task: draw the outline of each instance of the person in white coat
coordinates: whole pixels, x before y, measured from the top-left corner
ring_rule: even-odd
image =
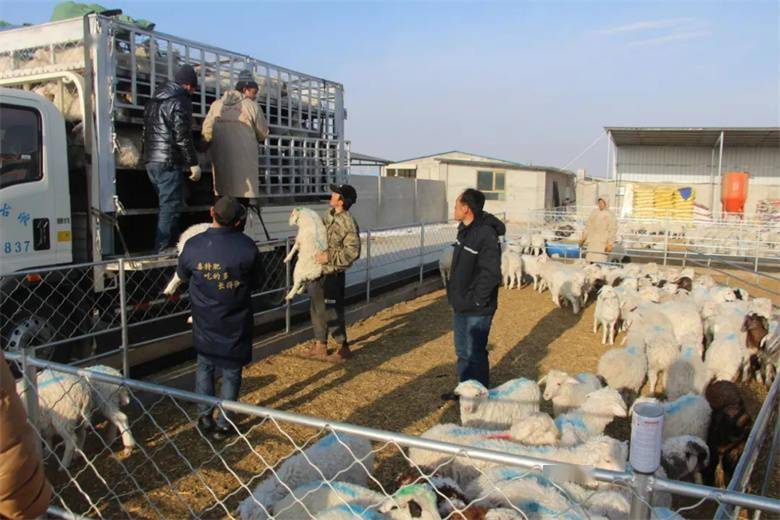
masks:
[[[584,232],[580,242],[580,248],[585,244],[587,252],[585,258],[590,262],[606,262],[616,240],[617,224],[615,215],[608,209],[605,199],[599,197],[598,202],[598,208],[594,210],[588,218]]]
[[[249,199],[259,198],[259,159],[258,144],[262,144],[269,133],[269,128],[262,110],[255,101],[259,88],[250,70],[243,70],[239,74],[234,90],[230,90],[212,104],[202,126],[202,134],[205,141],[209,144],[214,182],[214,191],[216,196],[232,196],[246,205]]]

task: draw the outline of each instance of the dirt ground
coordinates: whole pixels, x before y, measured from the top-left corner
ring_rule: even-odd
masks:
[[[439,422],[458,422],[457,406],[440,401],[439,394],[453,389],[456,384],[450,310],[442,289],[414,300],[398,304],[348,328],[356,357],[338,365],[307,359],[302,355],[307,346],[301,345],[247,367],[241,397],[242,402],[392,431],[419,434]],[[129,517],[142,518],[199,516],[223,517],[234,510],[268,466],[315,441],[321,433],[310,428],[244,416],[236,420],[243,435],[226,444],[215,443],[211,446],[195,432],[191,421],[197,416],[194,405],[167,397],[159,397],[143,409],[136,405],[130,412],[132,429],[142,448],[125,458],[116,443],[110,455],[96,434],[90,434],[86,449],[91,464],[77,459],[70,472],[77,477],[69,482],[65,475],[49,473],[73,510],[91,516],[121,517],[120,503]],[[600,356],[607,349],[591,331],[594,306],[590,304],[579,316],[553,306],[548,293],[540,295],[530,289],[502,290],[489,341],[492,384],[520,376],[537,380],[552,367],[574,373],[595,370]],[[392,480],[407,464],[399,447],[391,444],[377,447],[373,487],[393,491]],[[755,384],[744,391],[751,413],[756,414],[766,391]],[[622,439],[628,438],[628,420],[618,420],[608,427],[607,433]],[[691,517],[708,517],[711,510],[697,510]],[[91,497],[95,507],[90,508],[78,486]]]

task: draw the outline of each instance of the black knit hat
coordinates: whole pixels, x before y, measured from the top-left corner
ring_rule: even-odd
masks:
[[[235,90],[240,91],[247,88],[251,88],[260,89],[257,83],[254,79],[252,72],[248,70],[239,71],[238,80],[235,86]]]
[[[180,85],[187,84],[191,85],[194,89],[198,87],[198,80],[197,75],[194,69],[191,65],[185,64],[180,67],[175,74],[175,82]]]
[[[335,185],[337,184],[331,184],[330,189],[332,192],[340,194],[343,200],[351,205],[357,201],[357,194],[355,188],[348,184]]]

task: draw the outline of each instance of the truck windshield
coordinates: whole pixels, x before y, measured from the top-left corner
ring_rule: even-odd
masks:
[[[36,181],[42,179],[41,152],[41,120],[39,112],[33,108],[16,106],[5,104],[0,104],[0,189],[17,184]]]

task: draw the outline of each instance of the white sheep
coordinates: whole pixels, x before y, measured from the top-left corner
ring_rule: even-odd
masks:
[[[669,368],[679,356],[680,350],[673,333],[671,324],[663,314],[652,312],[641,316],[640,320],[630,331],[626,341],[644,341],[647,361],[647,367],[648,388],[651,393],[656,392],[658,384],[665,388]]]
[[[691,435],[683,435],[669,438],[663,442],[661,463],[668,477],[674,480],[681,480],[694,481],[700,478],[709,461],[709,449],[707,443],[701,438]]]
[[[772,319],[773,310],[773,306],[772,301],[768,298],[753,298],[749,304],[748,313],[754,313],[768,320]]]
[[[508,381],[499,386],[489,390],[476,380],[468,380],[460,383],[455,389],[454,393],[459,396],[461,422],[463,426],[498,429],[509,429],[513,423],[539,410],[540,392],[537,382],[522,378],[516,378]]]
[[[373,466],[374,455],[370,441],[366,439],[342,433],[326,435],[303,452],[287,459],[272,474],[257,485],[250,496],[239,503],[239,512],[242,520],[255,520],[265,518],[272,505],[301,485],[320,479],[335,480],[365,486]]]
[[[450,274],[452,263],[454,248],[450,246],[443,248],[440,256],[438,264],[443,286],[446,289]]]
[[[529,255],[526,254],[521,256],[523,267],[523,271],[533,279],[533,286],[534,290],[539,290],[541,279],[541,271],[542,267],[550,258],[545,254],[537,256]]]
[[[424,432],[423,437],[453,444],[466,445],[480,440],[495,439],[502,439],[525,445],[555,445],[559,443],[560,433],[554,421],[548,414],[541,412],[536,412],[513,424],[509,430],[498,430],[467,427],[449,423],[437,424]]]
[[[583,306],[587,303],[590,293],[599,282],[605,282],[605,275],[601,265],[599,264],[590,264],[585,261],[585,265],[581,266],[585,276],[585,284],[583,290]]]
[[[685,297],[662,303],[657,308],[660,312],[666,316],[672,327],[675,337],[680,345],[684,341],[691,341],[694,337],[700,344],[703,338],[704,332],[701,316],[698,308],[692,299]]]
[[[536,234],[531,237],[531,254],[537,256],[542,254],[545,250],[546,241],[544,236],[540,234]]]
[[[393,496],[388,498],[377,507],[350,503],[343,503],[317,513],[313,518],[320,520],[420,520],[439,520],[441,517],[437,510],[435,492],[428,486],[420,484],[405,486],[397,491]],[[308,516],[299,516],[296,518],[305,518]]]
[[[627,409],[625,403],[618,392],[614,389],[606,387],[594,391],[588,394],[579,408],[556,417],[555,424],[561,434],[560,446],[570,446],[579,444],[592,437],[603,434],[605,427],[616,417],[627,417]]]
[[[711,408],[706,398],[700,395],[692,394],[687,394],[677,399],[668,401],[663,401],[650,397],[640,397],[634,403],[630,412],[640,403],[655,403],[662,406],[664,414],[664,421],[662,439],[665,440],[683,435],[693,435],[706,440],[711,418]]]
[[[599,325],[602,327],[602,344],[614,344],[615,328],[620,316],[620,301],[615,289],[610,286],[606,285],[599,290],[595,308],[593,324],[593,334],[597,333]]]
[[[625,392],[626,401],[630,401],[633,396],[638,394],[644,383],[647,374],[648,364],[644,346],[644,342],[628,342],[624,348],[613,348],[604,353],[599,360],[597,368],[597,374],[605,379],[609,387]]]
[[[507,289],[520,287],[523,276],[522,262],[521,257],[518,253],[509,250],[502,253],[501,258],[501,269],[504,285]]]
[[[322,265],[315,260],[316,255],[327,250],[327,238],[325,226],[319,215],[311,209],[303,207],[296,207],[291,212],[288,222],[290,226],[297,226],[298,230],[294,244],[289,253],[284,259],[284,263],[290,262],[297,252],[298,258],[293,273],[293,286],[285,297],[286,300],[291,300],[295,295],[304,293],[307,283],[322,277]]]
[[[538,383],[546,386],[543,395],[544,400],[552,401],[553,412],[556,416],[577,408],[583,403],[587,395],[591,392],[600,389],[602,385],[599,379],[595,375],[588,373],[581,373],[574,377],[562,371],[555,369],[551,369]]]
[[[582,298],[583,288],[585,281],[585,276],[583,272],[575,267],[569,266],[560,262],[549,261],[544,264],[541,270],[543,279],[550,290],[552,301],[558,308],[561,305],[560,300],[562,297],[570,302],[574,314],[578,314],[580,309]]]
[[[702,359],[701,344],[685,344],[684,342],[678,357],[668,369],[665,391],[667,399],[673,400],[689,393],[703,394],[709,379],[708,371]]]
[[[90,386],[84,379],[69,374],[59,373],[47,369],[38,373],[36,377],[38,400],[38,412],[36,417],[28,416],[31,422],[40,433],[53,453],[52,437],[55,433],[61,437],[64,443],[64,453],[59,465],[61,470],[69,468],[75,451],[83,446],[86,432],[85,427],[90,423],[92,411],[94,407]],[[27,402],[23,395],[25,390],[24,380],[17,381],[16,389],[26,409]]]
[[[745,363],[749,357],[749,352],[744,343],[739,337],[737,333],[732,332],[725,334],[720,334],[716,335],[705,354],[704,363],[707,369],[708,379],[723,380],[735,382],[738,378]]]
[[[180,255],[183,250],[186,243],[192,237],[205,231],[212,226],[212,223],[200,223],[191,226],[181,233],[176,246],[177,254]],[[182,282],[176,271],[173,276],[163,291],[164,294],[169,296],[173,295]]]
[[[137,445],[131,431],[127,415],[121,411],[121,407],[129,405],[130,401],[129,393],[126,387],[116,385],[94,379],[87,374],[86,378],[91,388],[94,407],[93,413],[98,410],[108,419],[111,425],[107,442],[108,447],[112,444],[116,436],[117,431],[120,433],[126,455],[130,454]],[[100,373],[122,378],[121,373],[114,368],[102,365],[95,365],[87,368],[88,371]]]
[[[528,446],[501,439],[493,439],[479,440],[468,443],[469,447],[500,452],[512,455],[517,455],[576,465],[589,465],[604,469],[619,471],[625,471],[627,456],[627,444],[607,436],[596,436],[588,439],[583,443],[573,447],[553,446]],[[483,472],[500,464],[479,459],[451,455],[420,448],[409,448],[409,456],[413,463],[421,467],[436,467],[439,472],[452,478],[465,489],[469,482],[476,478]]]
[[[292,492],[277,502],[272,506],[273,518],[277,520],[296,520],[300,518],[307,518],[326,510],[338,506],[347,504],[367,508],[372,507],[376,508],[386,500],[385,495],[373,491],[365,487],[346,482],[336,481],[329,482],[321,480],[316,480],[298,487]]]

